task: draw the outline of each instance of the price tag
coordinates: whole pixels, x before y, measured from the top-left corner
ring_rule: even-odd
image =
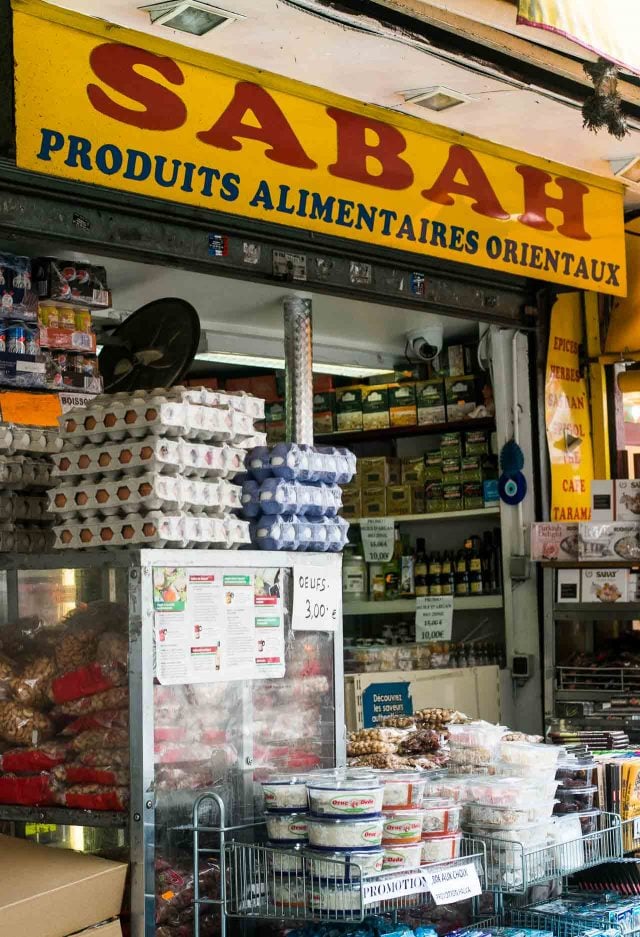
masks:
[[[319,566],[301,565],[293,568],[294,584],[292,626],[293,630],[332,631],[336,629],[340,613],[341,593],[341,578],[338,569]]]
[[[481,886],[474,862],[460,866],[447,866],[432,870],[424,869],[424,875],[428,883],[428,888],[436,905],[442,905],[454,903],[472,898],[481,894]]]
[[[640,817],[638,817],[633,819],[633,836],[634,840],[640,839]]]
[[[418,597],[416,601],[416,618],[415,622],[417,643],[427,643],[437,641],[450,641],[452,633],[453,605],[453,596],[440,596]]]
[[[392,558],[394,546],[394,520],[387,518],[365,518],[360,521],[361,533],[365,560],[369,563],[387,563]]]

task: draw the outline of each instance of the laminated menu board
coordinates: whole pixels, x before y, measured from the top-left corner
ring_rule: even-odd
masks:
[[[153,571],[153,593],[156,677],[161,684],[207,683],[260,678],[279,678],[285,675],[284,616],[281,592],[282,569],[156,567]]]

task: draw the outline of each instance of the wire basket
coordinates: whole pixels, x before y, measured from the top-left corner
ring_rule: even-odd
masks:
[[[488,889],[496,891],[521,895],[530,887],[553,879],[562,878],[579,871],[622,856],[622,841],[620,819],[616,814],[601,813],[598,830],[576,839],[552,845],[537,843],[530,844],[489,836],[476,837],[484,843],[486,851],[486,866]]]
[[[517,910],[510,911],[510,918],[513,924],[525,927],[552,931],[555,937],[580,937],[597,934],[601,937],[636,937],[640,931],[640,898],[635,903],[632,897],[608,899],[603,897],[598,908],[586,909],[584,905],[584,896],[577,896],[576,909],[575,914],[570,911],[572,899],[571,893],[545,904]],[[605,907],[609,903],[611,907]]]
[[[640,693],[640,667],[571,667],[561,666],[556,668],[557,690],[562,691],[575,691],[579,690],[592,691],[602,691],[622,693],[628,692]]]
[[[299,921],[359,923],[368,915],[394,910],[424,907],[432,902],[430,889],[433,875],[461,869],[471,864],[475,869],[482,890],[486,887],[483,844],[464,838],[460,858],[404,871],[366,876],[358,864],[343,860],[311,857],[299,850],[251,844],[231,843],[225,848],[229,877],[225,907],[226,914],[230,917]]]

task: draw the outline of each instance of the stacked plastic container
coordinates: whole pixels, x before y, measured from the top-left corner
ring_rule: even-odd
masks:
[[[264,435],[255,433],[254,423],[264,416],[264,401],[257,398],[213,392],[205,388],[172,388],[96,397],[89,407],[73,410],[61,418],[63,449],[54,456],[54,475],[60,486],[51,493],[49,508],[57,516],[55,546],[62,549],[138,545],[152,546],[234,548],[250,542],[249,524],[237,516],[241,508],[241,487],[233,481],[243,474],[247,450],[264,441]]]
[[[566,754],[561,757],[557,764],[556,778],[558,785],[554,813],[559,817],[578,817],[583,835],[587,835],[597,831],[600,810],[594,807],[597,786],[593,783],[595,779],[596,767],[595,759],[589,755],[578,755]]]
[[[270,550],[305,550],[321,552],[341,552],[347,541],[348,523],[338,515],[342,505],[341,485],[350,483],[356,471],[356,458],[349,450],[330,447],[313,447],[289,443],[281,443],[272,448],[260,445],[248,453],[246,464],[248,476],[243,485],[242,502],[244,516],[251,521],[251,540],[259,548]]]

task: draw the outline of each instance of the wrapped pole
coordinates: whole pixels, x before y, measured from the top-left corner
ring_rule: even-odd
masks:
[[[293,294],[285,297],[283,305],[284,311],[285,388],[286,418],[286,438],[288,442],[295,442],[299,444],[313,445],[313,387],[312,364],[313,357],[312,346],[312,299]]]

